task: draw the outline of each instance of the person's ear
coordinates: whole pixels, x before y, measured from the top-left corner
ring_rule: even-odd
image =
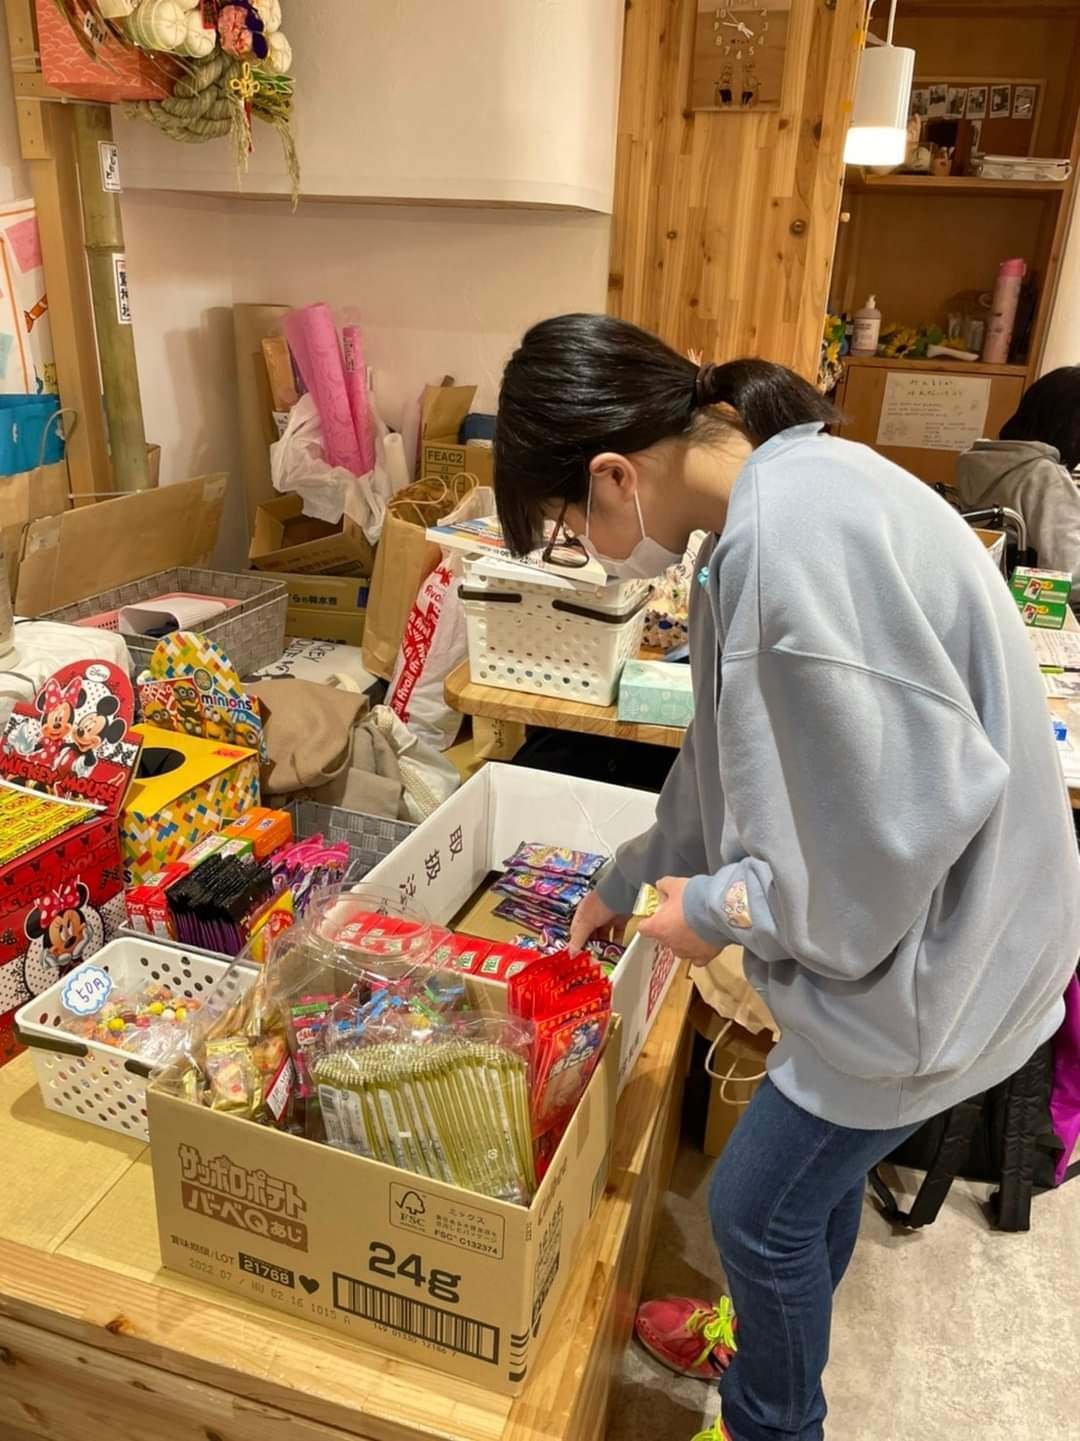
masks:
[[[611,452],[605,452],[594,457],[590,464],[590,474],[594,483],[599,482],[604,485],[606,495],[624,504],[631,504],[637,492],[639,483],[638,471],[633,461],[623,454]]]

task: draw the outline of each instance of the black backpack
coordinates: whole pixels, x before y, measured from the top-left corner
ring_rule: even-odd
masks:
[[[870,1174],[870,1182],[886,1218],[896,1225],[915,1229],[934,1222],[956,1177],[1001,1184],[990,1201],[990,1222],[1005,1231],[1028,1231],[1032,1195],[1054,1187],[1055,1171],[1064,1146],[1051,1125],[1049,1106],[1053,1071],[1052,1042],[1048,1042],[1008,1080],[926,1122],[888,1158],[886,1162],[927,1172],[910,1210],[904,1213],[877,1166]],[[1079,1162],[1066,1171],[1066,1180],[1080,1172]]]

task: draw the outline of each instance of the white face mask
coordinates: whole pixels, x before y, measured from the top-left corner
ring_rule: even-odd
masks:
[[[642,537],[628,556],[620,560],[602,555],[593,544],[589,535],[591,512],[592,478],[590,477],[587,501],[585,533],[581,541],[589,554],[603,565],[609,576],[620,580],[651,579],[658,577],[671,566],[683,560],[683,552],[672,552],[646,533],[639,496],[635,490],[634,501]]]

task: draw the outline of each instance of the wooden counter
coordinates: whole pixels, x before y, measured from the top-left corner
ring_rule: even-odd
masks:
[[[525,1394],[512,1401],[375,1351],[160,1268],[149,1151],[140,1143],[44,1110],[27,1056],[0,1070],[0,1152],[6,1164],[0,1199],[0,1437],[14,1441],[340,1441],[597,1441],[604,1433],[610,1385],[628,1338],[662,1196],[674,1157],[690,1038],[688,1019],[691,986],[685,975],[676,979],[619,1104],[611,1181],[576,1258],[564,1304],[552,1323]]]
[[[470,679],[469,664],[466,660],[447,677],[444,689],[447,703],[455,709],[495,728],[484,758],[505,759],[512,755],[524,740],[523,727],[531,725],[648,743],[679,749],[686,733],[685,728],[618,721],[616,705],[600,706],[553,697],[535,695],[474,683]],[[642,658],[656,658],[655,653],[648,653]]]

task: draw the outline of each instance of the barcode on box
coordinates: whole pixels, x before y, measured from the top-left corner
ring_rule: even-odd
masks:
[[[335,1272],[333,1277],[335,1306],[339,1309],[361,1318],[469,1357],[494,1364],[499,1361],[499,1333],[497,1328],[414,1299],[400,1296],[385,1289]]]

